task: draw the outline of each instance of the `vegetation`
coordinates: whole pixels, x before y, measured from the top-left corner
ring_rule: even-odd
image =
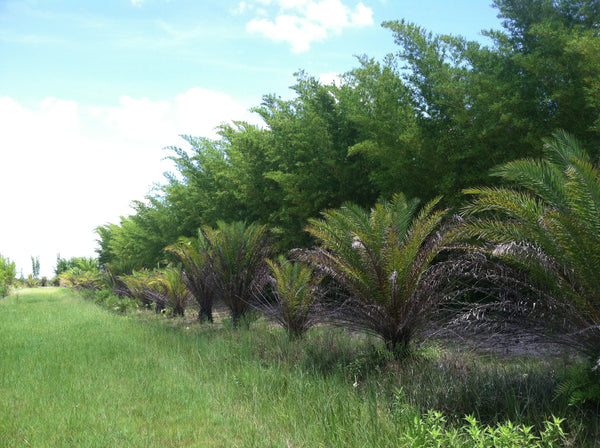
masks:
[[[145,294],[147,294],[158,310],[170,309],[174,316],[184,316],[185,310],[190,303],[191,298],[181,271],[173,267],[169,267],[152,275],[149,279],[145,281],[146,289]]]
[[[489,250],[496,256],[526,271],[547,300],[552,302],[553,314],[563,321],[569,342],[595,357],[600,356],[600,296],[600,174],[597,167],[575,139],[565,132],[557,131],[552,138],[545,141],[545,158],[541,160],[527,159],[510,162],[496,169],[494,174],[515,183],[520,189],[507,187],[495,188],[485,187],[467,189],[467,193],[474,195],[475,199],[466,207],[467,213],[482,217],[469,222],[467,232],[489,243]]]
[[[198,238],[180,238],[178,242],[166,248],[167,251],[171,252],[177,256],[183,267],[183,273],[188,289],[198,304],[199,309],[198,320],[204,321],[213,322],[213,311],[214,293],[211,287],[211,278],[212,274],[210,260],[210,249],[207,238],[202,231],[198,231]]]
[[[16,271],[16,267],[15,263],[10,261],[10,259],[6,258],[0,254],[0,298],[2,298],[9,294],[11,287],[15,281]]]
[[[426,324],[442,297],[434,290],[422,288],[422,278],[435,257],[448,241],[449,232],[439,232],[446,210],[434,210],[440,198],[429,202],[418,212],[418,200],[407,200],[403,194],[396,194],[391,201],[376,205],[370,212],[349,203],[342,208],[324,212],[321,220],[312,219],[307,229],[321,244],[317,249],[305,252],[305,257],[330,276],[340,285],[339,298],[330,307],[331,318],[353,329],[370,331],[380,336],[391,351],[401,354],[406,352],[414,332]]]
[[[327,292],[327,288],[322,286],[323,275],[316,274],[314,267],[298,262],[288,260],[281,255],[276,261],[267,260],[270,270],[270,280],[272,297],[260,293],[254,306],[282,326],[287,332],[290,338],[299,338],[321,319],[317,307]]]
[[[594,434],[579,433],[581,417],[560,400],[550,400],[544,379],[536,373],[560,369],[560,364],[545,364],[531,360],[515,364],[430,348],[394,367],[377,372],[376,366],[385,367],[391,360],[368,339],[358,338],[349,343],[344,332],[315,328],[308,333],[306,344],[288,340],[284,332],[259,322],[250,330],[194,324],[182,320],[166,321],[160,316],[142,313],[135,319],[114,315],[77,298],[65,289],[27,290],[0,303],[4,319],[0,331],[3,366],[0,387],[5,406],[0,409],[0,440],[6,448],[28,443],[39,447],[62,446],[245,446],[424,446],[568,446],[576,433],[580,443],[595,444]],[[426,408],[437,392],[441,394],[430,412],[421,412],[419,401]],[[550,413],[570,418],[571,423],[550,417]],[[471,410],[466,418],[462,407],[452,414],[455,404]]]
[[[237,326],[246,315],[249,310],[255,294],[261,291],[267,280],[267,268],[266,258],[271,254],[271,248],[267,235],[267,227],[255,224],[247,225],[241,221],[228,224],[219,221],[216,228],[204,227],[202,231],[206,240],[207,253],[211,269],[210,286],[213,296],[219,297],[228,308],[230,312],[233,325]]]
[[[98,260],[94,258],[78,257],[73,257],[69,260],[62,259],[63,258],[57,257],[57,264],[55,268],[55,272],[58,282],[61,286],[90,289],[95,289],[100,288],[103,283]]]
[[[290,101],[269,94],[254,111],[265,121],[262,128],[241,122],[221,126],[219,140],[184,135],[189,148],[169,147],[177,172],[144,201],[134,203],[135,214],[99,228],[99,259],[57,259],[56,275],[61,285],[77,288],[115,312],[134,312],[143,319],[118,318],[76,301],[65,291],[26,291],[0,303],[8,318],[0,329],[7,369],[0,377],[0,391],[8,395],[10,415],[0,415],[0,441],[10,443],[92,446],[118,445],[369,446],[517,446],[593,445],[598,438],[600,292],[600,106],[600,6],[593,0],[495,0],[505,30],[488,30],[489,47],[454,36],[434,35],[404,20],[385,22],[399,48],[380,62],[360,56],[359,67],[343,75],[339,84],[326,86],[300,71]],[[451,318],[451,330],[474,325],[502,336],[535,333],[539,340],[566,343],[589,358],[572,366],[568,360],[504,361],[433,344],[432,334],[442,335],[438,317]],[[286,334],[259,319],[252,328],[239,326],[253,307],[280,323]],[[0,256],[0,293],[5,296],[15,276],[13,263]],[[220,310],[228,309],[233,325],[220,325]],[[200,319],[217,325],[190,321],[188,310],[195,307]],[[32,286],[38,283],[39,263],[33,258]],[[170,321],[139,308],[138,304],[173,317]],[[98,401],[82,406],[84,393]],[[336,324],[337,330],[315,323]]]

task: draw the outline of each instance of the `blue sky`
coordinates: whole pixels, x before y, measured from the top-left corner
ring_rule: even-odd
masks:
[[[289,98],[295,72],[301,69],[329,83],[336,75],[357,67],[355,56],[364,54],[379,59],[397,50],[390,31],[379,26],[383,21],[407,19],[437,34],[448,33],[481,40],[480,30],[501,27],[496,11],[487,0],[213,0],[0,0],[0,190],[4,198],[0,218],[0,253],[14,260],[26,276],[31,270],[30,256],[40,256],[42,274],[51,276],[57,253],[64,257],[93,255],[96,246],[94,228],[130,213],[130,202],[144,197],[153,183],[163,181],[163,172],[170,169],[163,146],[183,144],[177,135],[188,134],[215,137],[214,126],[231,119],[259,122],[247,109],[259,105],[263,95],[272,93]]]

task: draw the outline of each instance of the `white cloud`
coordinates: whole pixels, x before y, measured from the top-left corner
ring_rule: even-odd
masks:
[[[7,97],[0,97],[0,121],[4,124],[0,136],[0,165],[3,170],[0,180],[2,195],[2,209],[0,223],[0,254],[11,258],[26,275],[31,271],[30,256],[40,256],[41,275],[52,276],[58,252],[64,257],[79,256],[95,256],[96,239],[94,228],[107,222],[118,222],[119,216],[131,213],[131,200],[142,199],[153,183],[164,181],[163,172],[171,169],[171,162],[162,159],[169,154],[161,149],[166,146],[185,144],[177,135],[187,134],[217,138],[214,128],[223,122],[235,119],[258,123],[259,119],[227,95],[201,88],[193,88],[171,99],[159,101],[122,95],[112,107],[86,107],[75,102],[54,98],[47,98],[34,107],[28,108]]]
[[[323,40],[326,37],[327,31],[324,27],[299,17],[286,15],[279,15],[273,23],[267,19],[253,20],[248,23],[246,29],[250,32],[257,32],[264,35],[268,38],[277,42],[290,42],[292,46],[292,51],[297,53],[309,50],[311,42]]]
[[[292,47],[292,51],[297,53],[309,50],[311,43],[320,41],[326,38],[330,32],[339,33],[345,28],[363,27],[373,24],[373,11],[362,3],[358,3],[354,9],[347,6],[340,0],[255,0],[253,5],[243,1],[245,11],[258,4],[278,7],[278,13],[274,19],[266,18],[256,18],[249,21],[246,27],[246,31],[257,33],[277,42],[289,42]]]
[[[139,7],[141,7],[142,4],[144,0],[131,0],[132,5]]]
[[[357,7],[355,12],[351,14],[351,23],[357,26],[368,26],[373,24],[373,11],[362,3],[358,3]]]
[[[343,85],[343,80],[339,73],[335,72],[328,73],[324,73],[320,74],[318,78],[321,85],[328,86],[333,85],[339,87]]]

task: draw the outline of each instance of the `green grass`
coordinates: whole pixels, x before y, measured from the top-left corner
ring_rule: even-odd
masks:
[[[274,364],[267,367],[246,348],[253,343],[248,332],[241,341],[237,333],[226,329],[202,331],[170,328],[154,320],[144,321],[134,317],[120,317],[82,300],[65,290],[25,290],[0,303],[2,317],[0,328],[2,368],[0,372],[0,445],[48,447],[65,446],[161,446],[332,446],[344,446],[347,440],[362,440],[369,445],[372,441],[365,428],[377,418],[377,404],[358,395],[351,384],[345,384],[336,377],[310,379],[303,371]],[[376,438],[380,441],[393,433],[393,427]]]
[[[348,345],[348,335],[326,328],[311,329],[305,341],[289,341],[284,331],[260,320],[252,323],[249,329],[232,329],[225,325],[202,325],[145,313],[121,316],[93,304],[64,289],[28,289],[0,301],[0,447],[113,447],[344,447],[476,446],[473,425],[465,422],[464,415],[452,415],[452,400],[460,400],[465,392],[450,393],[454,376],[451,366],[438,354],[423,355],[403,366],[394,363],[373,339],[356,336]],[[439,410],[446,405],[447,423],[435,415],[423,416],[427,406]],[[489,417],[492,430],[502,420],[500,414]],[[453,431],[458,433],[452,444],[441,442],[450,440]],[[487,416],[472,408],[477,419]],[[480,425],[475,428],[484,434],[486,427]],[[493,436],[487,433],[480,437],[491,440]],[[509,396],[508,404],[519,401]],[[430,397],[424,401],[414,395]]]

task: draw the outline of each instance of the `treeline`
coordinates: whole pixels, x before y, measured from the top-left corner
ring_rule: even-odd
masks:
[[[177,171],[145,201],[135,203],[135,214],[98,228],[100,265],[111,264],[118,273],[159,265],[167,258],[164,248],[182,236],[192,237],[202,225],[216,225],[218,220],[256,222],[269,226],[277,237],[279,249],[310,246],[314,241],[303,230],[309,219],[349,201],[366,208],[399,192],[427,201],[441,194],[443,205],[455,207],[462,203],[461,189],[498,182],[488,176],[492,167],[517,158],[541,156],[541,141],[559,127],[574,135],[588,148],[600,148],[600,45],[598,40],[600,7],[597,1],[499,0],[495,2],[505,29],[484,31],[491,43],[488,47],[456,36],[436,35],[403,20],[383,23],[392,33],[398,50],[380,62],[365,56],[358,58],[358,67],[343,75],[335,85],[323,85],[305,72],[298,73],[294,99],[284,100],[275,95],[265,95],[261,105],[253,109],[265,122],[261,128],[244,122],[220,126],[220,140],[183,135],[190,148],[168,147]]]

